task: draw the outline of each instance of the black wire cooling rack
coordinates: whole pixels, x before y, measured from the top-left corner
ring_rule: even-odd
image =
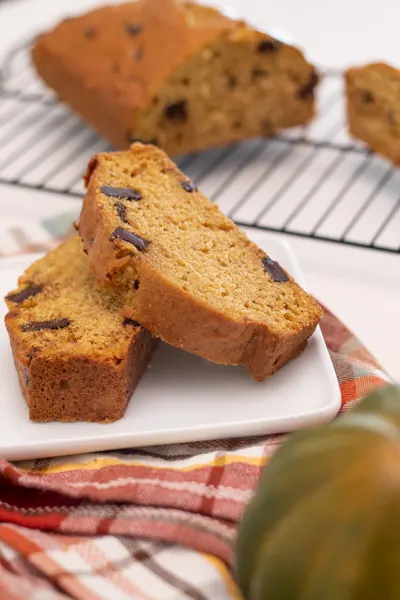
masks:
[[[327,72],[318,91],[319,116],[309,127],[288,132],[268,140],[249,141],[225,148],[181,157],[177,163],[212,200],[218,203],[223,211],[239,224],[271,231],[396,253],[400,252],[400,171],[347,137],[341,73]],[[84,165],[95,152],[109,149],[108,145],[44,88],[32,70],[29,58],[29,43],[25,42],[14,48],[5,56],[0,73],[0,183],[81,198],[83,193],[81,178]]]

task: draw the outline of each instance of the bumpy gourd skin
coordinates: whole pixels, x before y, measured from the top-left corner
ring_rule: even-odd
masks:
[[[400,600],[400,387],[388,386],[372,393],[353,411],[328,425],[294,434],[274,456],[262,476],[260,486],[241,523],[237,545],[237,574],[240,587],[246,600]]]

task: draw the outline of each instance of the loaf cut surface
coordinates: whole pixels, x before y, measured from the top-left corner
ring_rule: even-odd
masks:
[[[96,284],[94,277],[91,273],[79,237],[76,236],[35,263],[19,278],[19,288],[7,295],[6,301],[10,311],[5,317],[21,389],[28,405],[30,418],[35,421],[85,421],[108,422],[115,421],[123,416],[130,397],[151,356],[155,343],[150,333],[136,323],[124,319],[121,315],[121,302]]]
[[[245,138],[270,136],[280,129],[305,124],[314,116],[314,90],[318,82],[318,74],[298,49],[226,16],[215,9],[177,0],[141,0],[132,3],[103,7],[81,16],[63,21],[54,29],[38,38],[31,53],[38,75],[67,103],[89,123],[118,148],[127,148],[132,141],[139,140],[154,143],[171,155],[217,146]]]
[[[286,272],[260,249],[207,199],[196,188],[161,150],[153,146],[135,143],[129,151],[98,154],[91,160],[86,177],[87,187],[79,228],[91,266],[100,284],[111,289],[123,302],[125,316],[138,321],[156,336],[173,345],[218,363],[245,365],[257,380],[263,380],[304,348],[307,339],[313,332],[321,316],[321,310],[317,302],[298,286]]]
[[[386,157],[395,164],[400,166],[400,71],[384,63],[375,63],[358,68],[349,69],[346,74],[346,88],[349,131],[354,137],[364,142],[374,151]]]

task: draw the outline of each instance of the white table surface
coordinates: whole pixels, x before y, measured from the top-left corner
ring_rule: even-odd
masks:
[[[397,349],[400,332],[399,306],[400,302],[400,256],[368,250],[360,250],[328,243],[305,240],[291,236],[288,240],[293,246],[307,274],[310,290],[360,336],[393,377],[400,380],[400,367],[397,355]],[[238,13],[264,28],[278,28],[288,32],[317,64],[325,67],[342,68],[348,65],[374,60],[385,60],[400,65],[400,39],[398,32],[400,17],[400,3],[392,0],[337,0],[333,2],[324,2],[320,0],[281,0],[277,3],[264,0],[221,0],[214,3],[226,8],[231,7]],[[102,3],[94,0],[14,0],[0,5],[0,53],[15,39],[29,35],[56,21],[63,14],[75,14]]]

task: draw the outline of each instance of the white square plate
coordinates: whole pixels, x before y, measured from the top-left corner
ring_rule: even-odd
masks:
[[[244,368],[219,366],[169,346],[162,344],[136,390],[123,419],[112,424],[78,423],[34,423],[29,421],[27,408],[18,384],[6,329],[2,320],[7,310],[2,302],[0,313],[0,456],[13,460],[43,457],[119,448],[263,434],[290,431],[333,418],[340,408],[340,388],[327,350],[319,328],[313,335],[304,353],[262,384],[255,382]],[[304,281],[300,268],[290,246],[264,233],[251,232],[250,237],[284,266],[304,286]],[[0,261],[0,297],[4,296],[15,287],[18,276],[38,255],[24,256]]]

